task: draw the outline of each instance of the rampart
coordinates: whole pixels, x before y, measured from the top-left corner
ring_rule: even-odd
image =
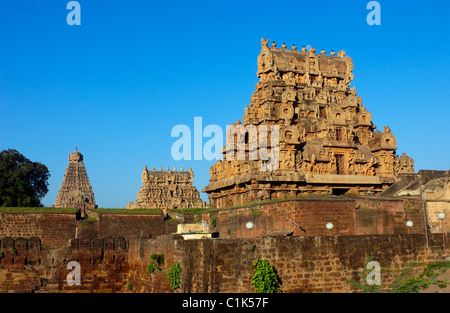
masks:
[[[55,248],[67,246],[72,238],[93,238],[121,236],[127,238],[137,237],[146,238],[176,232],[176,224],[169,222],[165,222],[162,214],[138,214],[134,213],[126,214],[97,213],[87,210],[91,215],[89,219],[85,220],[77,220],[76,214],[64,213],[42,213],[38,214],[28,213],[4,213],[0,212],[0,238],[4,237],[19,238],[28,238],[35,237],[40,238],[43,248]]]
[[[204,221],[208,222],[212,230],[218,232],[221,238],[236,238],[259,237],[269,234],[289,234],[293,236],[328,235],[359,235],[382,234],[398,234],[411,233],[424,234],[425,230],[424,223],[424,218],[421,201],[417,199],[397,199],[378,197],[351,197],[347,198],[329,197],[331,198],[302,199],[224,210],[223,209],[204,214],[186,214],[182,216],[184,222],[193,222]],[[330,221],[334,227],[330,232],[324,227]],[[410,230],[406,226],[407,221],[413,221],[413,226]],[[254,226],[251,230],[246,228],[247,222],[252,222]]]
[[[177,292],[255,292],[251,280],[253,273],[252,261],[259,258],[266,259],[275,267],[282,282],[282,292],[354,292],[347,281],[359,279],[368,257],[372,255],[385,269],[382,273],[382,285],[388,288],[400,271],[413,262],[430,262],[444,259],[442,233],[432,233],[430,227],[425,237],[424,217],[420,200],[371,197],[330,198],[320,199],[301,199],[193,214],[171,213],[171,219],[158,214],[118,213],[99,213],[87,211],[89,218],[78,221],[75,214],[0,213],[0,251],[4,253],[0,260],[0,292],[173,292],[166,274],[176,261],[181,265],[181,285]],[[185,240],[175,233],[179,222],[188,223],[206,220],[213,231],[219,233],[219,239]],[[69,261],[78,261],[81,267],[81,286],[71,286],[66,283]],[[153,253],[164,254],[164,263],[152,275],[146,271]],[[328,231],[324,225],[331,221],[335,227]],[[245,226],[250,220],[255,226],[250,230]],[[404,223],[413,221],[414,226],[408,229]]]
[[[1,238],[1,246],[5,256],[1,259],[0,280],[0,291],[5,292],[173,292],[166,274],[174,262],[179,262],[181,266],[181,285],[175,292],[223,292],[233,292],[244,293],[256,291],[251,284],[253,273],[252,261],[259,258],[266,259],[274,266],[281,281],[281,291],[285,293],[318,292],[355,292],[347,281],[352,280],[361,280],[361,273],[371,256],[382,265],[381,279],[382,287],[389,287],[400,272],[414,262],[430,262],[442,259],[442,237],[433,233],[429,238],[429,250],[424,236],[416,234],[404,235],[312,236],[287,237],[283,236],[268,236],[259,238],[196,240],[185,240],[169,235],[151,239],[98,238],[94,239],[73,239],[68,247],[56,249],[42,249],[39,238],[23,239]],[[70,286],[67,282],[67,276],[71,270],[66,267],[70,261],[76,261],[80,263],[81,285]],[[153,253],[164,254],[164,263],[152,275],[145,270]]]

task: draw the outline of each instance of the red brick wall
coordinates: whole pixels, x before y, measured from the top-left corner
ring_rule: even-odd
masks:
[[[240,293],[255,292],[255,288],[250,284],[253,274],[253,260],[259,258],[268,260],[275,268],[282,282],[281,291],[286,293],[311,292],[355,292],[347,282],[349,279],[360,280],[362,271],[368,262],[367,257],[372,254],[382,267],[394,270],[382,270],[381,281],[384,287],[389,287],[399,272],[412,262],[429,262],[441,259],[442,247],[442,239],[435,235],[430,235],[430,255],[427,251],[425,237],[421,235],[380,235],[376,236],[317,236],[295,237],[275,237],[236,239],[169,241],[162,242],[145,240],[135,242],[136,246],[130,252],[129,262],[132,269],[130,277],[137,291],[146,292],[173,292],[169,287],[165,274],[175,261],[180,262],[182,267],[181,288],[176,292],[201,292]],[[152,276],[143,270],[155,251],[164,251],[167,262],[162,271]]]
[[[164,221],[163,216],[147,214],[143,215],[131,214],[98,214],[98,220],[81,221],[77,221],[75,214],[49,213],[36,214],[28,213],[0,213],[0,237],[24,238],[39,237],[42,242],[42,246],[46,248],[55,248],[68,245],[70,240],[76,237],[81,238],[112,237],[122,236],[126,238],[137,237],[141,236],[145,238],[176,232],[176,224],[170,221]]]
[[[141,236],[145,238],[153,237],[169,233],[175,233],[177,228],[176,224],[164,220],[163,215],[153,215],[145,214],[147,215],[127,214],[112,214],[109,213],[105,214],[99,214],[99,237],[114,237],[119,235],[128,238]]]
[[[72,240],[70,246],[58,249],[41,250],[35,238],[29,240],[2,238],[0,243],[5,256],[0,261],[2,268],[0,272],[0,291],[8,292],[128,292],[127,286],[132,284],[132,292],[172,292],[166,274],[174,262],[180,262],[182,270],[180,288],[176,292],[228,292],[239,293],[256,291],[251,284],[253,273],[253,259],[267,259],[275,268],[282,282],[281,291],[286,293],[297,292],[354,292],[347,282],[350,279],[358,280],[369,255],[374,255],[375,260],[383,267],[395,270],[382,270],[381,283],[388,287],[399,272],[412,262],[431,262],[442,258],[442,237],[436,233],[429,236],[430,254],[427,253],[425,237],[420,235],[321,236],[275,237],[236,239],[184,240],[170,236],[163,236],[157,239],[133,239],[128,241],[123,238],[101,238]],[[81,286],[69,286],[65,280],[70,270],[66,268],[69,261],[78,261],[81,266]],[[163,253],[165,258],[160,270],[151,275],[145,271],[152,253]]]
[[[76,219],[75,214],[57,214],[59,213],[43,214],[17,213],[0,213],[0,237],[10,237],[17,238],[21,237],[26,238],[37,237],[41,238],[42,245],[47,248],[51,248],[60,247],[68,244],[70,239],[75,238],[76,228]]]
[[[412,220],[414,225],[409,231],[409,233],[424,234],[424,224],[423,211],[419,208],[405,208],[403,200],[381,200],[377,198],[369,199],[361,199],[357,198],[344,200],[316,200],[306,199],[261,205],[252,207],[231,209],[207,214],[186,214],[183,222],[191,222],[204,220],[211,224],[212,217],[217,219],[217,227],[213,230],[219,232],[220,238],[239,238],[258,237],[277,232],[293,232],[293,236],[324,235],[356,235],[379,234],[404,234],[408,233],[405,221]],[[246,225],[248,221],[253,222],[254,226],[252,230],[247,230]],[[335,226],[330,232],[325,226],[329,221]]]

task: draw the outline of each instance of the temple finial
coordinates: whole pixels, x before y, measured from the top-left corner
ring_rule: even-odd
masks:
[[[75,148],[75,151],[77,151],[77,145]]]

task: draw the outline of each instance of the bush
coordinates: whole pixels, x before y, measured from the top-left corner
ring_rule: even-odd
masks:
[[[153,260],[152,262],[151,260],[147,266],[147,272],[151,274],[152,274],[156,271],[154,270],[160,270],[160,269]]]
[[[211,225],[214,229],[217,225],[217,217],[215,216],[211,218]]]
[[[281,282],[273,266],[269,264],[270,263],[266,260],[257,259],[253,261],[254,268],[254,275],[252,279],[251,284],[256,287],[256,293],[275,293],[279,292]]]
[[[179,263],[177,262],[173,264],[167,275],[170,281],[170,285],[173,290],[178,289],[180,285],[181,279],[181,267]]]
[[[164,262],[164,254],[160,254],[154,253],[151,255],[151,259],[155,261],[158,265],[162,265]]]

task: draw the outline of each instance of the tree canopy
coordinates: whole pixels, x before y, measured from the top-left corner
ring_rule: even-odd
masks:
[[[48,168],[43,164],[38,162],[32,162],[16,150],[12,149],[0,151],[0,207],[37,207],[42,206],[41,199],[48,193],[48,179],[50,175]]]

